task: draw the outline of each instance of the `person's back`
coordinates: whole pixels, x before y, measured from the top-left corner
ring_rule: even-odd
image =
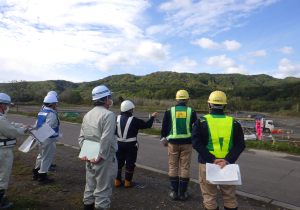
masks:
[[[121,139],[124,134],[124,132],[126,128],[127,122],[128,124],[130,120],[130,125],[128,126],[128,130],[125,131],[127,132],[126,139],[129,139],[136,138],[140,129],[144,129],[151,128],[153,124],[154,120],[154,117],[151,116],[147,121],[145,121],[134,116],[133,115],[132,113],[128,112],[121,112],[117,119],[117,126],[116,135]],[[120,133],[119,134],[118,129],[120,129]],[[119,124],[118,122],[119,120]]]
[[[224,203],[224,210],[236,210],[238,205],[235,193],[235,186],[231,185],[219,185],[219,186],[212,184],[206,180],[206,163],[212,163],[217,165],[221,168],[225,167],[228,164],[233,164],[238,158],[245,147],[243,131],[240,125],[233,117],[225,115],[224,110],[227,103],[227,98],[225,93],[221,91],[213,91],[209,97],[208,102],[210,113],[199,119],[194,125],[192,139],[194,149],[198,152],[199,172],[199,182],[202,193],[205,209],[219,209],[217,201],[218,187],[221,191]]]
[[[82,147],[85,141],[93,141],[99,143],[99,151],[98,156],[93,159],[87,159],[87,157],[81,157],[81,160],[86,161],[86,183],[83,200],[85,210],[88,210],[96,208],[105,209],[109,209],[111,201],[110,198],[112,194],[112,183],[116,175],[117,166],[115,154],[117,147],[116,139],[114,134],[115,130],[115,114],[107,109],[112,105],[111,92],[105,85],[96,86],[92,91],[92,99],[95,107],[92,109],[84,116],[79,137],[78,139],[80,147]]]
[[[128,100],[126,100],[121,103],[121,111],[120,115],[118,115],[117,119],[116,134],[118,142],[118,150],[116,154],[118,161],[118,171],[117,176],[115,180],[115,187],[120,187],[122,184],[122,168],[126,163],[125,180],[124,187],[132,187],[133,185],[132,179],[133,177],[138,148],[137,136],[139,130],[152,127],[154,119],[157,114],[155,111],[147,122],[133,116],[133,110],[135,107],[133,103]]]
[[[171,187],[171,191],[168,195],[174,200],[179,199],[183,201],[188,198],[187,190],[189,181],[189,171],[191,159],[192,149],[192,144],[191,137],[192,127],[193,123],[197,120],[196,112],[192,110],[192,108],[188,107],[187,104],[189,100],[189,95],[187,91],[183,90],[179,90],[176,94],[177,105],[172,107],[165,112],[162,125],[161,136],[162,142],[164,142],[164,145],[168,147],[169,165],[169,176]]]
[[[112,126],[108,124],[107,125],[107,120],[111,121],[111,119],[115,120],[115,114],[102,106],[96,106],[92,109],[84,116],[82,124],[82,130],[84,137],[82,140],[87,139],[97,142],[100,142],[103,135],[107,135],[106,134],[102,132],[106,132],[108,126]],[[111,141],[102,141],[101,144],[102,148],[110,148],[109,153],[115,153],[117,149],[116,142],[114,137],[113,136]],[[82,145],[83,141],[79,143]]]

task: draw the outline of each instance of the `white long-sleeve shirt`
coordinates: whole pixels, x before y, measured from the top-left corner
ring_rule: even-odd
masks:
[[[80,147],[82,146],[84,140],[89,140],[101,143],[100,144],[100,149],[99,156],[105,160],[111,154],[117,152],[117,141],[115,135],[116,121],[115,114],[104,107],[100,106],[96,106],[91,110],[84,116],[81,128],[79,139],[78,139]]]

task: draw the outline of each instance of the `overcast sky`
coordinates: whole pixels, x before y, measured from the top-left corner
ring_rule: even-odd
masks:
[[[0,0],[0,82],[7,82],[13,80],[24,80],[33,81],[40,80],[61,79],[76,82],[96,80],[111,75],[128,73],[138,75],[143,75],[158,71],[168,71],[202,73],[222,73],[265,74],[280,78],[291,76],[300,77],[300,0],[171,0],[167,1],[153,0],[22,0]]]

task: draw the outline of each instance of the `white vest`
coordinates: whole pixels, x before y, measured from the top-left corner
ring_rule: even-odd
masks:
[[[126,123],[123,134],[122,136],[121,127],[121,115],[118,115],[117,120],[117,134],[118,132],[117,140],[121,142],[132,142],[137,140],[137,138],[135,137],[131,138],[127,138],[128,130],[133,118],[133,116],[129,117]]]

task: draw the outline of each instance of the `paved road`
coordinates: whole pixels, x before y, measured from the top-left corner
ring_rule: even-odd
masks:
[[[240,164],[241,168],[243,185],[237,188],[240,190],[249,193],[265,197],[300,207],[300,157],[288,155],[281,153],[275,153],[263,151],[251,150],[246,150],[241,156],[238,163]],[[167,150],[163,147],[159,141],[159,138],[145,135],[139,135],[139,150],[138,163],[147,166],[161,170],[167,171]],[[78,146],[77,139],[79,134],[80,124],[62,123],[62,127],[63,137],[60,141],[69,145]],[[197,179],[198,173],[196,152],[194,152],[192,157],[191,176],[192,178]],[[33,124],[34,120],[33,118],[27,118],[23,116],[11,115],[10,120],[18,122]]]

